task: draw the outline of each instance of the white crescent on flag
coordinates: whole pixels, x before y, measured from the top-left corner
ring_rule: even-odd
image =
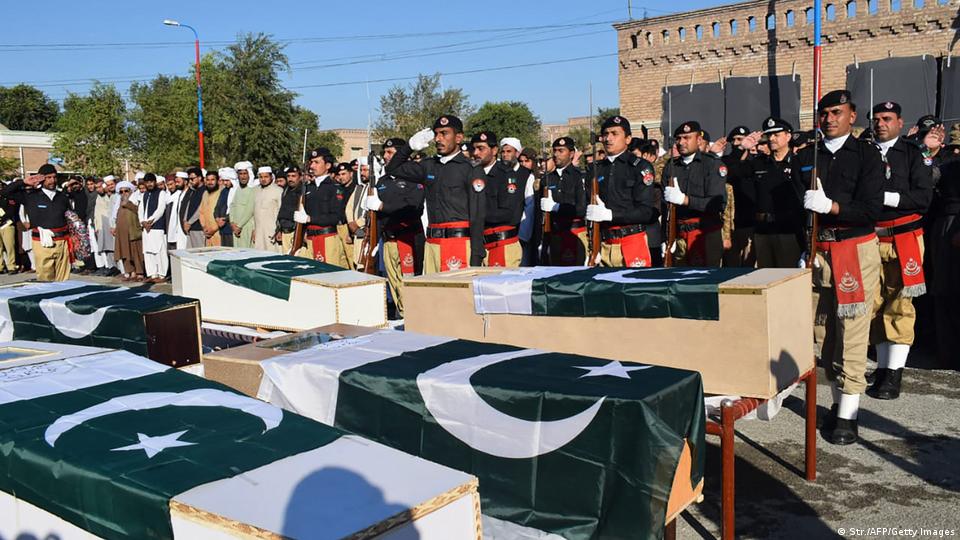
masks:
[[[88,336],[99,326],[108,310],[114,306],[110,305],[99,308],[92,313],[87,315],[78,314],[67,307],[66,303],[86,296],[108,292],[114,292],[126,289],[121,287],[110,289],[93,291],[44,299],[39,302],[40,310],[57,330],[69,338],[78,339]],[[158,297],[160,293],[140,292],[131,296],[131,299],[139,298]]]
[[[593,420],[605,399],[601,398],[584,411],[566,419],[550,421],[528,421],[504,414],[487,403],[476,391],[470,381],[472,375],[485,367],[504,361],[543,353],[537,350],[523,350],[472,357],[446,363],[420,374],[417,378],[417,384],[426,408],[446,431],[474,449],[499,457],[525,459],[548,453],[563,447],[579,435]]]
[[[277,272],[283,272],[284,270],[295,269],[310,269],[314,267],[308,264],[298,263],[296,261],[270,260],[255,262],[245,264],[244,267],[250,270],[258,271]],[[269,265],[283,265],[287,267],[285,268],[278,269],[266,267]]]
[[[594,276],[594,280],[601,281],[605,281],[628,284],[645,284],[667,282],[673,282],[697,279],[696,277],[653,278],[645,278],[627,277],[628,274],[647,271],[662,272],[662,268],[638,269],[633,268],[621,271],[606,273],[599,273]],[[686,276],[702,274],[709,274],[710,270],[687,270],[685,271],[680,271],[679,274]]]

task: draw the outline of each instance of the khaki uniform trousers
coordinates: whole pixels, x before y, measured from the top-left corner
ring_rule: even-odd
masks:
[[[337,224],[337,237],[341,245],[341,248],[348,263],[347,268],[352,270],[356,268],[355,263],[354,249],[355,245],[354,240],[346,224]]]
[[[912,345],[914,340],[914,329],[916,314],[912,298],[901,296],[903,285],[900,263],[894,242],[879,242],[879,254],[882,265],[880,276],[880,285],[874,307],[876,314],[871,325],[871,344],[888,342],[899,344]],[[925,252],[923,238],[919,237],[918,241],[922,258]]]
[[[17,270],[16,257],[16,234],[17,236],[16,226],[11,222],[0,229],[0,249],[2,249],[2,262],[0,262],[0,268],[9,271]]]
[[[403,276],[399,250],[396,241],[385,240],[382,245],[384,257],[383,261],[389,288],[397,310],[397,314],[402,317],[403,311],[402,291],[403,283]]]
[[[865,376],[870,325],[873,315],[873,300],[879,292],[881,266],[877,239],[873,238],[857,246],[863,288],[867,305],[866,313],[850,318],[839,319],[837,312],[838,307],[829,252],[817,252],[818,268],[814,265],[812,278],[813,282],[814,334],[815,347],[825,364],[828,379],[835,382],[844,394],[862,394],[867,386]]]
[[[797,268],[801,255],[801,248],[796,236],[792,234],[764,234],[756,233],[753,238],[754,251],[758,268]]]
[[[289,254],[293,246],[293,242],[295,233],[291,232],[292,233],[281,233],[281,245],[282,253],[285,255]],[[306,258],[312,258],[312,250],[308,242],[304,241],[303,246],[295,254],[295,256]]]
[[[552,266],[579,266],[584,264],[590,249],[586,230],[574,234],[579,242],[573,245],[575,249],[564,252],[564,239],[561,233],[549,233],[549,264]]]
[[[69,279],[70,273],[70,259],[68,249],[68,244],[65,240],[54,240],[54,247],[48,248],[42,246],[39,240],[32,240],[32,247],[35,259],[35,264],[38,281],[48,282],[55,281],[65,281]]]
[[[519,241],[503,245],[502,248],[504,256],[504,263],[501,267],[511,268],[515,268],[519,267],[522,259],[522,247]],[[483,258],[483,266],[490,266],[489,261],[490,258],[489,253]],[[499,264],[494,266],[500,266]]]
[[[353,268],[347,258],[343,248],[344,244],[339,234],[332,234],[323,238],[323,258],[322,262],[342,268],[352,270]],[[319,253],[314,252],[312,238],[305,235],[305,242],[311,259],[318,260]]]
[[[723,252],[722,235],[721,230],[716,230],[702,235],[702,241],[706,242],[704,253],[704,264],[701,266],[710,267],[719,267],[721,262]],[[687,247],[686,240],[681,238],[678,233],[676,243],[676,250],[673,256],[673,266],[679,267],[684,266],[692,266],[689,261],[687,255]]]
[[[424,255],[423,274],[437,273],[448,270],[454,270],[469,267],[469,261],[471,250],[471,242],[468,237],[465,241],[465,260],[459,261],[460,265],[456,268],[448,266],[445,270],[443,267],[441,255],[441,245],[426,241],[424,248]]]

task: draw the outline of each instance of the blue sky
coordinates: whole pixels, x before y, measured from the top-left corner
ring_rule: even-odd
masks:
[[[288,43],[286,48],[293,70],[284,74],[284,85],[300,94],[296,101],[321,115],[321,128],[366,127],[369,109],[375,118],[380,95],[400,81],[345,85],[338,83],[412,77],[420,73],[451,73],[441,78],[444,85],[462,87],[476,106],[486,101],[518,100],[527,102],[542,121],[552,123],[588,113],[588,88],[592,82],[594,106],[616,106],[618,100],[616,56],[616,36],[610,22],[627,19],[627,0],[529,2],[492,0],[485,2],[332,2],[167,0],[162,2],[48,1],[16,2],[5,8],[4,32],[0,38],[0,86],[24,82],[38,86],[55,99],[62,99],[69,91],[84,93],[93,79],[114,83],[124,92],[132,79],[148,80],[157,74],[189,74],[193,59],[193,38],[189,30],[165,27],[160,22],[168,17],[193,26],[200,32],[202,53],[245,32],[264,32]],[[707,7],[721,2],[705,0],[653,1],[643,4],[633,1],[634,18]],[[509,70],[456,74],[462,72],[528,64],[537,65]]]

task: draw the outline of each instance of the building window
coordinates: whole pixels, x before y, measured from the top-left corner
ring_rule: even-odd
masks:
[[[813,24],[813,16],[813,12],[812,8],[807,8],[803,10],[804,16],[805,24]]]
[[[776,27],[776,19],[775,14],[768,14],[766,18],[765,26],[766,30],[774,30]]]
[[[638,46],[638,42],[637,35],[631,35],[630,37],[632,48],[636,49]]]
[[[748,26],[748,32],[754,32],[756,28],[756,21],[754,17],[750,16],[747,20]]]
[[[651,32],[646,32],[646,35],[645,35],[648,46],[653,46],[653,36]]]
[[[867,4],[868,6],[868,11],[869,15],[876,15],[878,11],[878,7],[877,0],[868,0]]]
[[[695,26],[695,30],[696,40],[698,41],[702,41],[703,35],[703,30],[701,25],[697,25]]]
[[[913,5],[915,9],[922,9],[924,6],[924,0],[913,0]]]
[[[730,20],[729,24],[730,26],[730,34],[734,36],[737,35],[738,31],[738,22],[734,19],[735,20]]]
[[[721,34],[721,27],[719,22],[716,22],[712,23],[712,34],[714,38],[720,38]]]
[[[938,0],[938,4],[941,5],[946,5],[948,4],[950,0]]]
[[[669,43],[669,31],[663,29],[662,34],[662,40],[664,44]]]
[[[896,13],[901,11],[901,1],[899,0],[890,0],[890,7],[891,11]]]
[[[856,1],[851,1],[846,4],[846,18],[851,19],[856,18],[857,14],[857,5]]]
[[[826,19],[829,21],[833,21],[836,19],[836,15],[835,6],[832,4],[826,4]]]
[[[686,30],[683,26],[678,29],[678,35],[680,42],[685,41],[686,37]]]
[[[791,9],[786,12],[785,18],[785,22],[787,27],[793,27],[795,24],[795,20],[794,13]]]

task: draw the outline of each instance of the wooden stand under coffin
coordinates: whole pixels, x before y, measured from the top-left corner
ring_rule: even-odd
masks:
[[[705,393],[770,399],[813,367],[813,327],[810,272],[802,269],[761,269],[719,284],[719,320],[660,318],[561,317],[506,314],[477,314],[472,281],[478,276],[499,274],[503,269],[481,268],[412,277],[404,280],[405,328],[410,331],[486,342],[506,344],[694,370],[702,374]]]
[[[207,265],[212,261],[221,261],[264,258],[279,254],[250,249],[212,247],[171,251],[171,274],[174,293],[199,299],[203,309],[203,320],[218,323],[247,326],[275,330],[297,331],[337,323],[376,327],[386,326],[386,280],[380,277],[349,270],[298,276],[290,279],[288,298],[280,298],[227,282],[207,272]]]
[[[200,303],[194,299],[153,292],[148,289],[102,285],[79,281],[29,282],[0,287],[0,340],[19,339],[126,350],[172,367],[180,367],[197,363],[201,360]]]
[[[424,540],[479,540],[482,536],[477,478],[409,455],[358,436],[345,434],[322,446],[282,458],[231,477],[202,484],[169,498],[169,523],[173,539],[281,538],[316,539],[355,538],[418,538]],[[123,351],[24,341],[0,342],[0,418],[4,407],[15,407],[32,398],[48,399],[73,388],[81,390],[93,379],[108,377],[107,385],[142,377],[161,376],[167,368]],[[64,540],[101,538],[74,521],[44,508],[46,502],[0,489],[0,538],[58,538]],[[147,457],[138,449],[115,453],[119,460],[139,459],[137,467],[170,467],[161,455],[171,446],[160,448],[161,457]],[[73,452],[63,451],[60,464],[83,476],[87,464],[81,459],[72,465]],[[151,436],[160,435],[147,421],[134,428]],[[252,403],[243,410],[249,414],[264,414],[249,410],[271,406],[244,398]],[[91,492],[109,497],[102,482]],[[61,437],[55,447],[71,443],[66,437]],[[117,499],[132,495],[117,488]],[[188,444],[197,449],[207,438]],[[71,373],[74,386],[63,384]],[[105,452],[103,460],[109,460],[115,452]],[[282,424],[294,415],[283,413]],[[48,388],[43,388],[41,377],[46,377]],[[0,476],[0,487],[10,480]],[[299,420],[330,430],[309,420]],[[96,419],[88,414],[84,423]]]

